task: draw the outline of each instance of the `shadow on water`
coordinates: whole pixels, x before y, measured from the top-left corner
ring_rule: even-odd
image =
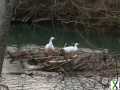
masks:
[[[55,29],[53,29],[51,25],[47,24],[43,25],[37,25],[21,24],[16,24],[15,26],[15,30],[13,30],[10,32],[9,45],[13,45],[14,44],[19,46],[29,44],[33,44],[42,45],[42,46],[46,44],[51,36],[55,36],[56,40],[54,42],[55,46],[59,47],[63,47],[65,42],[69,45],[71,45],[76,42],[78,42],[80,43],[80,47],[89,48],[106,48],[117,51],[120,51],[120,33],[116,32],[106,32],[90,31],[82,31],[76,32],[70,31],[69,33],[67,29],[67,32],[64,27],[60,25],[56,25]]]

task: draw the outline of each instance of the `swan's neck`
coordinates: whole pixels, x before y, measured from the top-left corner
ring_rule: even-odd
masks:
[[[64,49],[67,45],[67,44],[66,42],[64,45]]]
[[[49,44],[52,44],[52,39],[50,39],[49,42]]]
[[[73,46],[76,48],[78,48],[76,44]]]

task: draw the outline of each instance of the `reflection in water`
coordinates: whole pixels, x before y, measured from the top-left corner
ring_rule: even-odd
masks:
[[[15,26],[16,30],[12,30],[14,31],[10,32],[10,36],[9,45],[15,44],[20,46],[22,45],[31,44],[44,45],[48,42],[49,38],[49,37],[54,36],[56,37],[55,43],[54,41],[55,46],[62,47],[63,47],[65,42],[69,45],[74,44],[72,43],[78,42],[80,43],[80,47],[95,48],[107,48],[113,50],[120,51],[120,33],[116,32],[112,33],[114,32],[101,32],[91,31],[87,31],[71,32],[65,31],[63,27],[59,25],[60,26],[56,26],[56,30],[53,30],[51,26],[52,25],[34,25],[34,26],[26,24],[19,24]]]

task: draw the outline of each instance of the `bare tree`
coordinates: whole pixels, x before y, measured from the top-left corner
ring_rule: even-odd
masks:
[[[7,45],[7,41],[8,35],[10,28],[10,24],[12,12],[12,10],[14,6],[12,3],[13,3],[13,0],[0,0],[0,76],[2,71],[2,66],[4,59],[5,50]]]

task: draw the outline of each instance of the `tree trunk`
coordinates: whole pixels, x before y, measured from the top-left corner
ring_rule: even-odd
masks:
[[[5,51],[7,44],[8,35],[10,28],[10,24],[12,12],[12,8],[14,7],[10,7],[13,5],[12,4],[11,5],[9,0],[0,0],[0,74],[1,76],[3,61],[4,61],[4,57]]]

